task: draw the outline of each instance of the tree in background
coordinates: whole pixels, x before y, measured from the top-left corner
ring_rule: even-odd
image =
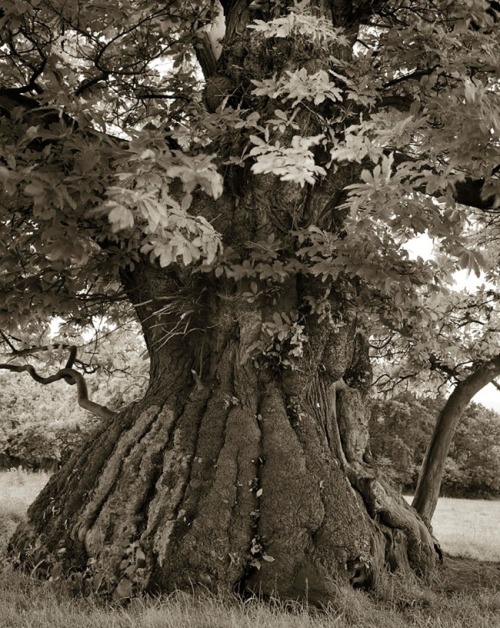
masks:
[[[370,405],[369,442],[372,455],[377,466],[389,466],[393,473],[395,482],[402,488],[410,489],[414,488],[419,466],[423,459],[432,431],[440,401],[430,404],[429,399],[417,398],[414,394],[406,392],[397,394],[393,398],[385,399],[375,395]]]
[[[422,325],[393,329],[374,341],[373,347],[378,358],[380,374],[376,381],[382,391],[387,391],[410,379],[427,392],[446,389],[450,392],[436,416],[434,429],[428,443],[420,472],[413,505],[426,522],[430,522],[436,507],[445,468],[447,456],[458,424],[465,410],[477,392],[495,380],[500,374],[500,324],[498,307],[499,295],[495,287],[497,280],[497,269],[492,267],[485,277],[487,281],[472,294],[450,290],[438,300],[432,297],[428,307],[432,313]],[[493,259],[497,240],[498,225],[493,221],[486,221],[486,225],[476,225],[476,231],[471,238],[471,243],[479,241],[479,236]],[[478,276],[481,269],[476,269]]]
[[[435,564],[434,540],[414,510],[365,463],[368,419],[365,402],[371,379],[367,337],[383,327],[422,326],[433,313],[424,299],[440,295],[447,276],[461,265],[488,266],[480,251],[468,250],[468,225],[497,210],[498,170],[498,5],[480,0],[438,5],[420,0],[263,2],[240,0],[153,3],[122,0],[111,4],[42,1],[3,6],[1,62],[2,223],[1,326],[13,335],[21,324],[56,314],[80,326],[102,315],[118,321],[135,309],[150,357],[150,383],[143,400],[108,418],[44,489],[10,543],[11,559],[51,577],[69,576],[119,600],[146,590],[204,587],[327,602],[335,597],[337,583],[376,588],[387,568],[427,575]],[[424,231],[439,241],[442,260],[410,260],[403,245]]]
[[[415,494],[412,504],[424,519],[430,522],[437,504],[442,479],[445,468],[447,455],[458,424],[465,410],[477,392],[493,381],[500,373],[500,353],[494,358],[473,366],[471,373],[458,382],[438,415],[433,434],[430,441],[423,461]]]
[[[499,414],[485,408],[479,404],[472,403],[465,412],[455,434],[445,469],[443,483],[444,489],[447,495],[455,496],[480,497],[500,497],[500,419]]]

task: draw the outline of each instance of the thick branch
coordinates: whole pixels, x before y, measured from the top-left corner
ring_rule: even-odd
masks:
[[[44,377],[38,374],[33,365],[16,365],[5,363],[0,364],[0,369],[9,370],[15,372],[28,372],[33,379],[38,383],[45,385],[61,380],[65,381],[69,384],[77,386],[78,403],[83,408],[100,418],[110,418],[116,414],[105,406],[89,400],[87,387],[83,375],[71,367],[76,359],[76,347],[72,347],[65,368],[61,369],[52,376]]]
[[[495,196],[490,196],[485,199],[482,196],[482,190],[485,184],[485,180],[483,179],[476,180],[466,179],[465,181],[456,183],[454,197],[456,202],[465,205],[483,210],[490,210],[498,207]]]
[[[486,199],[482,197],[482,191],[486,181],[484,178],[478,179],[473,179],[467,178],[463,181],[455,183],[453,197],[457,203],[486,211],[498,208],[498,201],[494,195],[490,196]],[[393,153],[395,165],[401,164],[405,162],[416,162],[417,158],[398,151]],[[416,191],[438,197],[442,196],[442,192],[438,190],[435,194],[429,194],[424,185]],[[492,176],[497,176],[500,171],[500,164],[492,169]]]
[[[250,0],[220,0],[220,3],[223,9],[225,15],[228,16],[231,11],[240,6],[246,8],[251,4]]]

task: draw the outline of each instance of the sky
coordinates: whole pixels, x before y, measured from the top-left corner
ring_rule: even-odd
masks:
[[[477,393],[473,399],[474,402],[479,403],[499,413],[500,413],[500,391],[493,386],[493,384],[490,384]]]

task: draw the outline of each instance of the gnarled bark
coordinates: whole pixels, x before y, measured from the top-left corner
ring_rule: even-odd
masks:
[[[171,310],[152,318],[150,311],[172,294],[173,280],[146,264],[127,275],[127,286],[142,320],[148,345],[153,351],[151,385],[143,400],[104,422],[95,435],[56,473],[29,511],[28,521],[18,529],[9,546],[12,560],[46,575],[69,577],[118,600],[149,590],[169,591],[201,585],[215,591],[239,591],[326,603],[334,598],[336,583],[374,587],[386,569],[412,570],[427,575],[435,562],[432,538],[418,515],[364,462],[367,439],[364,399],[370,376],[366,342],[352,321],[339,329],[311,315],[305,319],[308,340],[299,359],[287,369],[250,348],[258,341],[265,312],[243,300],[237,292],[216,297],[214,290],[199,292],[206,295],[192,323],[192,332],[182,337],[172,333],[163,349],[161,343],[172,329]]]
[[[366,341],[353,313],[348,312],[349,297],[340,280],[330,287],[333,317],[319,318],[310,305],[325,297],[325,287],[304,270],[266,281],[259,275],[238,280],[161,268],[143,260],[121,273],[121,281],[141,321],[151,360],[151,382],[144,400],[106,421],[90,441],[54,476],[29,511],[28,520],[11,539],[10,557],[49,575],[70,575],[93,589],[120,599],[149,590],[169,591],[201,585],[216,590],[307,599],[318,604],[333,600],[338,583],[375,587],[387,568],[428,574],[436,560],[431,535],[417,513],[366,464],[367,420],[364,401],[371,377]],[[342,235],[344,188],[359,175],[360,164],[332,166],[323,179],[310,189],[268,175],[254,176],[249,167],[225,166],[225,191],[217,203],[195,196],[191,210],[214,222],[225,244],[232,246],[241,264],[248,260],[248,243],[281,242],[280,255],[287,260],[298,260],[294,229],[313,225]],[[221,57],[206,84],[204,103],[212,111],[224,100],[258,112],[265,118],[274,115],[275,104],[252,97],[252,80],[304,66],[304,50],[287,40],[269,41],[246,28],[251,17],[248,2],[225,2],[226,30]],[[298,312],[305,339],[291,347],[291,339],[266,339],[263,330],[275,313]],[[221,161],[247,150],[248,132],[244,131],[222,136],[216,143]],[[305,108],[294,119],[304,137],[323,133],[320,119]],[[320,47],[307,62],[311,71],[329,66],[328,53]],[[348,3],[336,3],[335,17],[343,22],[349,19]],[[292,128],[270,140],[292,141]],[[331,16],[329,3],[320,2],[317,7]],[[261,17],[257,6],[252,18]]]

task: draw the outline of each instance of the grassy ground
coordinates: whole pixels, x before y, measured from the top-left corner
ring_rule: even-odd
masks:
[[[411,587],[403,587],[395,580],[392,600],[381,601],[361,592],[340,590],[338,602],[325,612],[299,607],[286,608],[282,605],[264,604],[254,601],[246,603],[209,596],[195,596],[180,593],[157,600],[136,601],[125,609],[101,605],[91,599],[73,599],[60,588],[48,583],[34,583],[30,578],[4,573],[0,583],[3,593],[0,608],[1,615],[0,624],[5,628],[161,628],[298,628],[498,628],[500,624],[500,598],[492,590],[471,593],[449,594],[436,592],[429,589],[412,594]]]
[[[0,471],[0,544],[3,544],[6,539],[12,534],[15,528],[25,515],[28,505],[32,502],[48,480],[50,474],[44,473],[30,473],[20,470]]]
[[[252,600],[246,603],[210,596],[195,596],[181,593],[155,600],[137,600],[126,609],[104,606],[96,600],[72,598],[60,583],[43,583],[6,569],[0,570],[0,627],[5,628],[185,628],[368,628],[500,628],[500,564],[461,558],[448,558],[444,567],[438,570],[431,586],[423,588],[412,583],[403,582],[397,577],[389,577],[385,588],[376,596],[353,590],[339,590],[337,603],[325,612],[299,607],[285,608],[278,604],[262,604]],[[436,517],[436,533],[439,538],[447,537],[444,546],[450,552],[454,546],[461,554],[466,553],[460,542],[472,547],[472,539],[477,557],[483,560],[490,559],[500,546],[500,531],[494,527],[500,504],[493,502],[468,502],[464,500],[447,500],[441,504]],[[8,535],[23,516],[27,506],[48,478],[46,474],[31,475],[16,471],[0,474],[0,544],[4,544]],[[474,529],[467,522],[464,513],[468,513]],[[481,529],[478,522],[485,524]]]
[[[432,522],[434,533],[445,552],[453,556],[461,556],[478,560],[500,562],[500,501],[445,498],[440,498]],[[405,496],[406,500],[411,503],[413,497]]]
[[[446,552],[455,556],[463,556],[476,559],[500,562],[500,501],[472,500],[461,499],[441,498],[438,503],[433,521],[434,534],[439,540]]]

